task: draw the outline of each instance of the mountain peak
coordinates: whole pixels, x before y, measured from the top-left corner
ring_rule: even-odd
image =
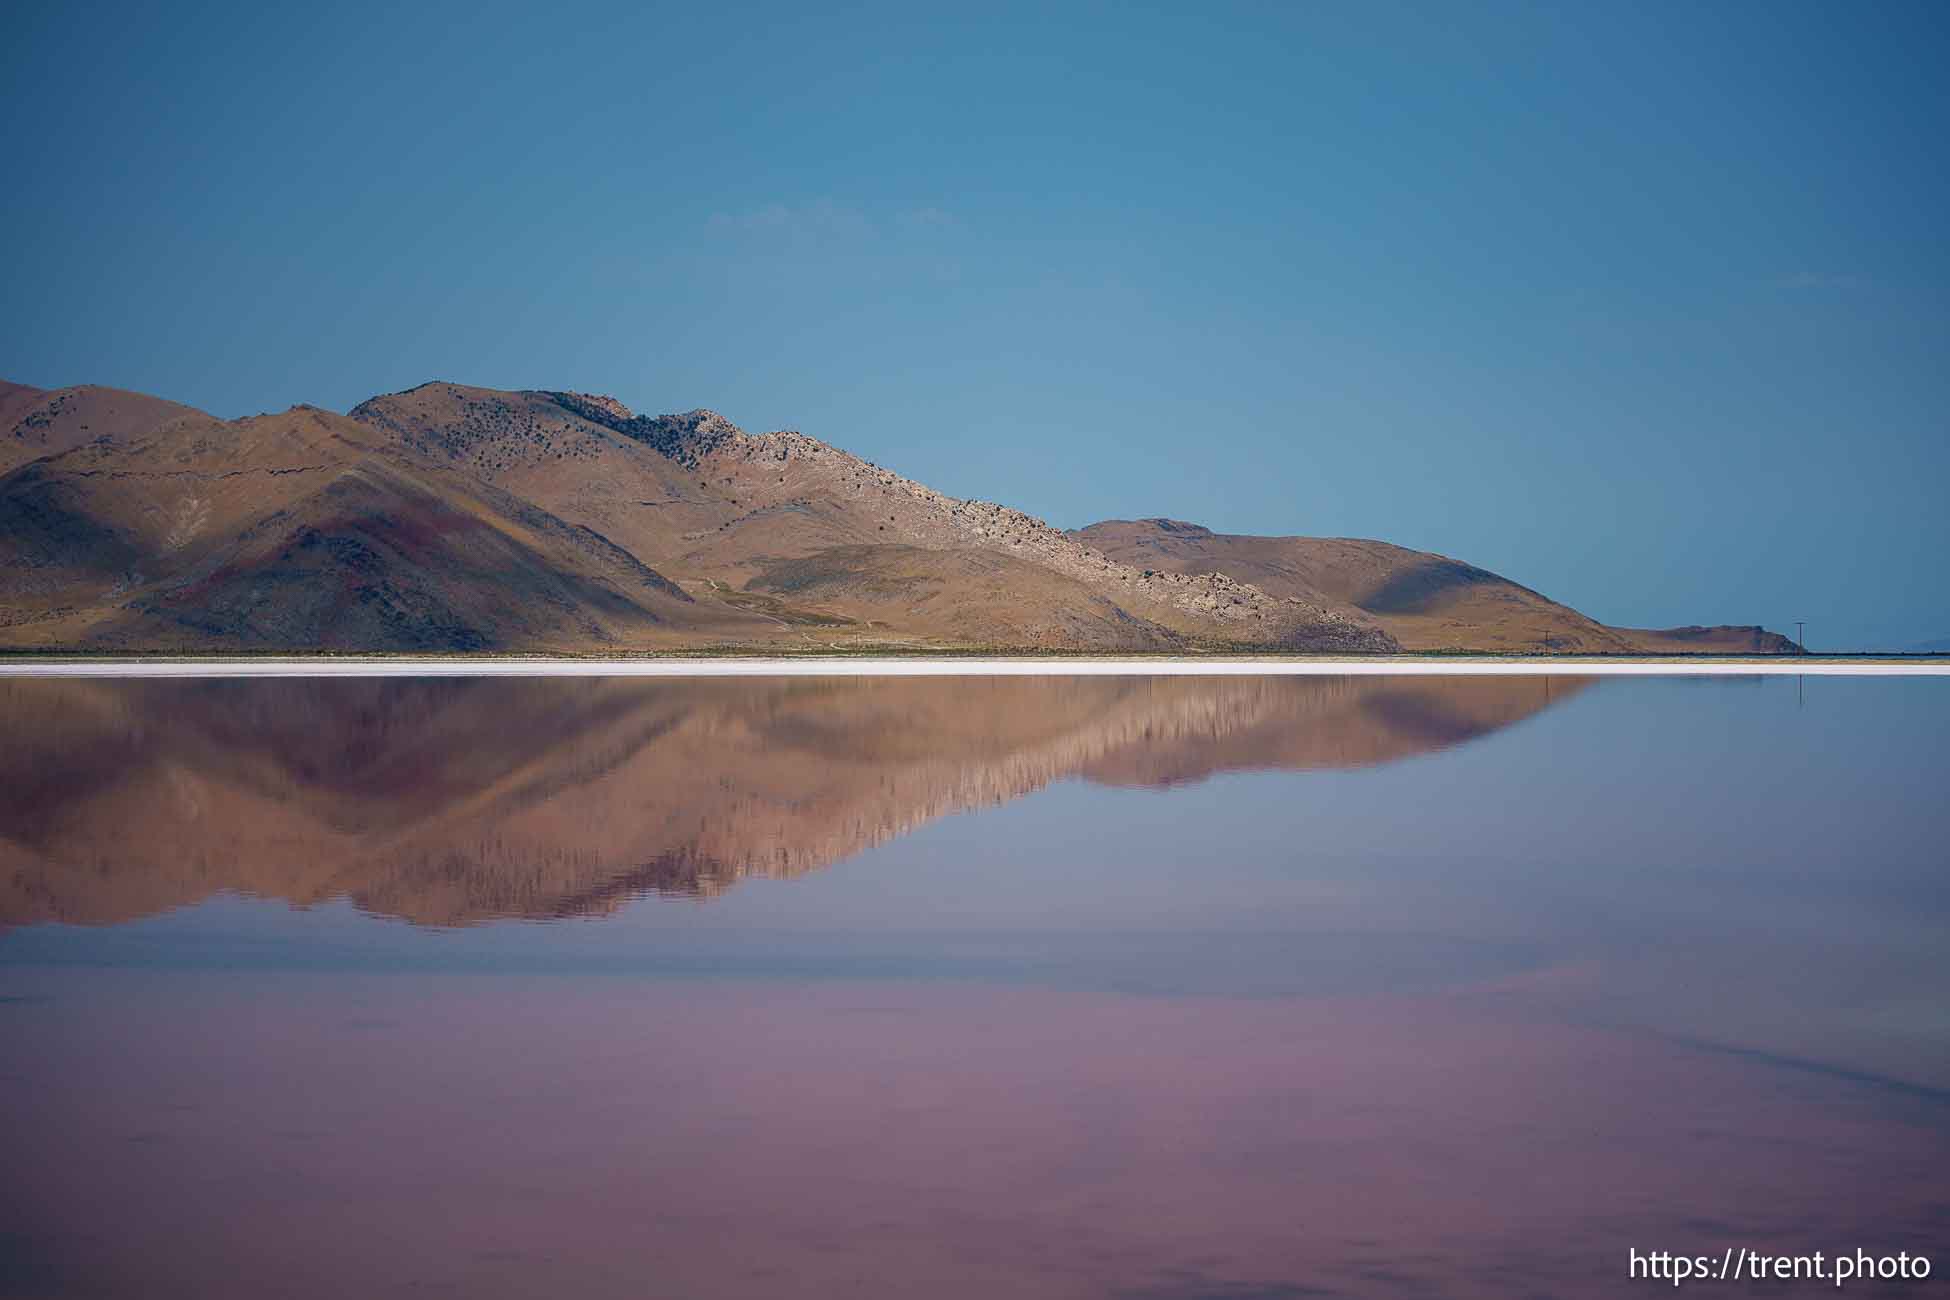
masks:
[[[613,397],[562,391],[544,391],[541,395],[581,418],[615,430],[620,430],[638,418],[627,406]]]
[[[1195,523],[1163,517],[1152,517],[1139,522],[1153,526],[1160,531],[1194,537],[1209,538],[1215,535],[1211,529]]]
[[[636,415],[615,398],[566,392],[548,392],[542,395],[579,417],[656,448],[660,453],[691,466],[698,457],[746,435],[740,428],[716,412],[702,408],[675,414]]]
[[[743,430],[715,411],[703,407],[678,414],[656,417],[656,421],[669,427],[681,427],[694,435],[708,437],[721,437],[742,434]]]
[[[635,418],[634,413],[624,404],[612,396],[574,393],[551,394],[566,405],[573,404],[590,412],[600,413],[611,420],[628,421]]]
[[[745,437],[743,430],[715,412],[705,409],[695,409],[684,413],[636,417],[632,420],[610,424],[612,428],[655,449],[662,454],[690,468],[695,468],[701,458],[722,447]]]

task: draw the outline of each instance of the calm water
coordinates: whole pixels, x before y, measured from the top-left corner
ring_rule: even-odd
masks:
[[[869,681],[0,681],[0,1293],[10,1296],[1191,1297],[1630,1295],[1671,1289],[1628,1277],[1629,1251],[1922,1252],[1937,1264],[1929,1284],[1852,1284],[1843,1294],[1932,1294],[1950,1277],[1949,683],[1935,680],[1039,679]],[[1753,1294],[1830,1293],[1830,1285],[1773,1283]]]

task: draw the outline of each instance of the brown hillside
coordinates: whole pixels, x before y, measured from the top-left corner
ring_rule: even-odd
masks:
[[[0,475],[36,457],[54,455],[102,437],[116,438],[144,434],[178,419],[206,416],[192,407],[134,392],[89,385],[49,391],[0,380]]]
[[[88,443],[0,476],[0,586],[5,632],[16,645],[75,645],[103,649],[580,649],[598,645],[646,645],[763,623],[718,607],[699,616],[690,598],[621,548],[468,474],[438,470],[365,425],[312,407],[227,423],[197,415],[137,436]]]
[[[363,402],[349,413],[350,418],[388,432],[433,464],[470,473],[570,521],[588,526],[651,564],[682,553],[688,539],[714,531],[736,511],[698,481],[696,475],[637,440],[583,418],[547,393],[497,391],[437,382]]]
[[[1091,649],[1144,649],[1193,641],[1233,641],[1321,650],[1383,650],[1395,647],[1371,620],[1355,611],[1269,596],[1220,576],[1191,578],[1118,564],[1038,520],[1004,507],[948,497],[797,432],[750,435],[712,411],[640,417],[612,398],[569,393],[506,392],[433,384],[362,403],[352,417],[394,432],[417,449],[463,463],[563,517],[598,529],[704,597],[771,612],[802,628],[849,624],[881,635]],[[777,569],[787,562],[826,576],[780,604]],[[900,583],[927,597],[903,604]]]
[[[1224,536],[1167,520],[1104,523],[1069,535],[1008,506],[953,498],[795,431],[750,435],[711,411],[640,417],[610,397],[430,384],[363,402],[347,417],[308,407],[233,422],[118,389],[0,386],[0,416],[10,421],[0,468],[0,644],[41,648],[632,651],[692,646],[917,645],[1106,651],[1257,649],[1343,653],[1412,649],[1702,652],[1789,648],[1759,629],[1616,630],[1480,568],[1374,541]]]
[[[589,525],[670,575],[699,597],[774,616],[789,626],[958,643],[1017,643],[1076,649],[1151,649],[1193,641],[1246,641],[1306,649],[1392,649],[1392,642],[1362,613],[1267,597],[1222,577],[1191,579],[1118,565],[1020,511],[949,497],[796,432],[750,435],[714,411],[638,416],[617,400],[563,392],[503,392],[445,384],[425,385],[355,406],[353,417],[397,435],[418,451],[462,465],[568,520]],[[824,577],[782,594],[780,564]]]
[[[1790,654],[1801,652],[1790,637],[1769,631],[1759,625],[1718,625],[1714,626],[1692,626],[1664,629],[1615,629],[1631,640],[1641,652],[1663,654]]]
[[[11,435],[21,419],[47,399],[47,390],[6,380],[0,380],[0,429]]]
[[[1105,521],[1078,531],[1073,535],[1123,561],[1188,573],[1220,572],[1274,594],[1355,607],[1369,614],[1407,649],[1583,653],[1789,653],[1794,649],[1789,640],[1755,627],[1694,628],[1659,631],[1611,627],[1492,572],[1443,556],[1370,540],[1218,534],[1199,525],[1167,519]]]

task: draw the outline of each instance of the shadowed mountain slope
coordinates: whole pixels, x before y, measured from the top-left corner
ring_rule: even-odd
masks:
[[[1077,531],[1074,536],[1125,562],[1186,573],[1223,573],[1273,594],[1355,607],[1372,616],[1408,650],[1550,651],[1580,653],[1792,653],[1789,639],[1753,626],[1647,630],[1610,627],[1495,573],[1442,556],[1371,540],[1219,534],[1201,526],[1171,519],[1108,520]]]
[[[0,479],[0,629],[14,644],[72,646],[109,650],[332,648],[354,650],[576,649],[620,643],[635,645],[759,622],[721,607],[699,615],[691,598],[620,547],[475,477],[433,467],[366,425],[312,407],[228,423],[193,414],[142,434],[101,439],[25,464]]]
[[[362,907],[428,924],[605,912],[646,891],[710,896],[745,878],[790,876],[817,869],[950,813],[1001,804],[1071,775],[1121,785],[1166,786],[1229,771],[1351,768],[1387,762],[1487,736],[1583,689],[1575,679],[1365,678],[974,678],[959,680],[354,679],[193,681],[0,680],[0,727],[18,740],[0,748],[0,923],[119,921],[232,889],[307,904],[347,895]]]

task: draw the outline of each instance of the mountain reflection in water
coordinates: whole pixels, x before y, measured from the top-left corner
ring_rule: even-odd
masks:
[[[1671,1285],[1629,1276],[1629,1251],[1928,1254],[1943,1277],[1950,1124],[1950,807],[1941,796],[1950,695],[1941,681],[1791,681],[1344,679],[0,681],[0,1259],[0,1297],[194,1296],[201,1300],[402,1295],[994,1300],[1639,1296]],[[1857,1281],[1848,1296],[1922,1294],[1915,1282]]]
[[[344,895],[366,910],[442,927],[508,916],[538,918],[602,914],[643,893],[714,895],[749,877],[789,877],[821,868],[951,813],[1005,803],[1067,777],[1120,786],[1166,787],[1238,770],[1346,769],[1381,764],[1467,742],[1527,718],[1586,685],[1567,678],[1043,678],[889,679],[885,680],[383,679],[0,681],[0,924],[121,922],[233,890],[308,905]]]

